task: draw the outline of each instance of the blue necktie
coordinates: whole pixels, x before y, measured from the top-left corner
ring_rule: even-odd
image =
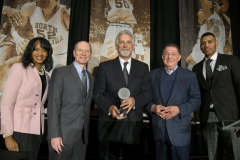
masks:
[[[128,79],[129,77],[128,72],[126,67],[128,63],[129,62],[124,62],[123,74],[125,79],[126,84],[128,85]]]

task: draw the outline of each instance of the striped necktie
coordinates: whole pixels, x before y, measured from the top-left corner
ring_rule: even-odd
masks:
[[[124,62],[123,74],[125,79],[126,84],[128,85],[128,79],[129,77],[128,72],[126,67],[128,63],[129,62]]]

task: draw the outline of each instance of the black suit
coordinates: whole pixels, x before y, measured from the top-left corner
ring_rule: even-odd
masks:
[[[107,142],[114,142],[114,143],[131,145],[140,143],[140,135],[142,127],[143,121],[143,107],[149,103],[152,98],[149,72],[147,64],[141,62],[136,60],[132,59],[129,79],[128,86],[126,85],[121,65],[118,57],[116,59],[101,63],[99,66],[97,77],[95,82],[94,95],[94,100],[99,108],[99,119],[98,132],[100,144],[103,142],[108,146],[110,144]],[[130,91],[131,95],[129,96],[135,98],[135,109],[132,109],[128,114],[126,119],[120,120],[113,119],[112,116],[108,116],[110,106],[114,105],[119,107],[120,103],[120,100],[118,96],[118,92],[122,87],[127,87]],[[100,158],[104,159],[103,156],[107,156],[105,151],[103,149],[103,145],[99,148],[103,150],[100,153]],[[104,147],[108,150],[109,150],[109,147]],[[137,154],[140,155],[140,153]]]
[[[239,72],[240,66],[240,62],[238,58],[234,56],[225,55],[221,54],[218,54],[214,70],[213,69],[212,82],[209,86],[203,75],[203,69],[204,59],[193,67],[193,70],[197,75],[198,80],[200,87],[202,102],[200,109],[196,111],[194,115],[196,122],[200,122],[203,129],[203,134],[209,130],[213,130],[214,126],[210,126],[209,120],[210,114],[210,104],[213,103],[215,111],[216,119],[220,122],[224,120],[240,120],[240,106],[239,102],[240,98],[240,76]],[[240,139],[236,139],[236,135],[232,131],[226,132],[221,129],[221,125],[219,123],[215,123],[216,129],[213,137],[208,137],[217,141],[218,137],[214,136],[219,136],[223,139],[222,135],[224,134],[224,137],[227,133],[227,139],[223,140],[224,141],[229,144],[229,146],[225,145],[225,147],[233,147],[230,152],[227,151],[228,160],[229,158],[230,160],[232,155],[233,157],[233,153],[230,153],[234,148],[239,148],[240,143]],[[213,144],[208,144],[208,148],[209,154],[215,155],[217,153],[210,153],[209,149],[213,148]],[[239,154],[237,150],[237,153],[233,151],[234,153],[235,159],[239,159]],[[215,143],[212,139],[210,143]],[[233,142],[230,144],[227,142]]]

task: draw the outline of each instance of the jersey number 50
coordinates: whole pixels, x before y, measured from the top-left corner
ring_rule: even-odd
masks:
[[[130,8],[129,4],[124,0],[115,0],[115,7],[118,8],[123,8],[124,5],[124,8]]]

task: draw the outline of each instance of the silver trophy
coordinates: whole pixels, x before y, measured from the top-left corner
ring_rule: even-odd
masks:
[[[121,100],[123,100],[130,97],[130,92],[128,88],[122,88],[118,91],[118,95]],[[120,107],[119,112],[120,112],[118,116],[125,118],[127,117],[127,109],[122,109],[124,108]]]

